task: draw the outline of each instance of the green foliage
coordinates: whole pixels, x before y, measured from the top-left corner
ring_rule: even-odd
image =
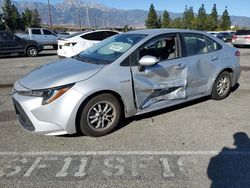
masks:
[[[188,29],[192,29],[192,21],[193,21],[195,17],[193,9],[193,7],[189,7],[189,9],[186,5],[183,15],[183,28]]]
[[[0,30],[5,30],[6,29],[5,25],[3,21],[3,16],[4,15],[0,14]]]
[[[204,4],[201,4],[203,5],[199,8],[198,12],[197,21],[197,28],[195,29],[199,30],[204,31],[207,29],[207,24],[208,16],[207,16]]]
[[[16,30],[22,30],[24,29],[22,20],[20,15],[16,7],[16,6],[11,3],[11,0],[4,0],[3,6],[2,8],[3,12],[2,17],[3,22],[7,30],[13,31]]]
[[[212,9],[210,16],[209,14],[208,22],[209,28],[210,26],[209,30],[213,31],[218,29],[219,26],[218,15],[216,4],[215,3]]]
[[[227,6],[225,10],[226,11],[224,11],[220,21],[220,26],[222,30],[225,30],[230,29],[231,25],[231,22],[229,14],[227,10]]]
[[[134,28],[128,25],[125,25],[123,28],[123,32],[126,32],[134,30]]]
[[[145,21],[147,29],[148,28],[159,28],[161,27],[161,23],[159,18],[158,17],[153,4],[151,4],[150,9],[149,11],[147,20]]]
[[[163,14],[162,21],[161,22],[161,26],[162,28],[166,28],[170,27],[170,24],[171,20],[168,12],[165,10]]]
[[[171,28],[183,28],[184,27],[183,24],[183,19],[181,18],[176,18],[174,19],[173,19],[170,25]]]
[[[22,16],[23,22],[26,27],[31,27],[32,12],[32,11],[27,8],[26,8],[24,12],[23,11]]]

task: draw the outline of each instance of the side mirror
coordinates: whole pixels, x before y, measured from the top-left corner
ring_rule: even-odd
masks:
[[[144,56],[139,60],[139,64],[142,66],[152,66],[158,63],[159,61],[156,57],[148,55]]]

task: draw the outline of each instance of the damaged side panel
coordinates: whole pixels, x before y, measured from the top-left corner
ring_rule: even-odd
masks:
[[[187,76],[188,72],[188,66],[183,64],[181,68],[179,63],[172,63],[167,66],[168,62],[164,62],[150,67],[146,67],[144,71],[139,72],[137,67],[132,67],[133,77],[134,83],[134,87],[136,98],[137,108],[144,109],[158,102],[166,100],[167,103],[172,100],[185,99],[186,97]],[[177,62],[179,60],[171,60]],[[163,64],[166,64],[164,68]]]

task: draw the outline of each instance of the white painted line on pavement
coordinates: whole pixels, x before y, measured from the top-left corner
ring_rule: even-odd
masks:
[[[229,155],[250,155],[250,151],[201,151],[57,151],[51,151],[35,152],[31,151],[33,152],[0,152],[0,156],[9,155],[19,155],[30,156],[49,155],[82,155],[86,156],[109,155],[216,155],[220,154]]]

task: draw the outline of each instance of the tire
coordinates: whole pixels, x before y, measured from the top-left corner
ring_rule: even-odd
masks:
[[[32,46],[33,47],[28,47],[26,51],[26,55],[30,57],[34,57],[38,56],[38,49],[37,48]]]
[[[103,136],[106,135],[112,131],[118,124],[121,118],[121,105],[119,101],[116,97],[111,94],[103,94],[96,96],[89,100],[83,108],[81,112],[79,127],[80,132],[88,136],[97,137]]]
[[[232,87],[231,80],[231,76],[229,72],[225,71],[218,76],[214,84],[212,94],[212,99],[219,100],[221,100],[227,97],[228,97],[231,92],[231,85]]]
[[[58,49],[58,45],[53,45],[53,49],[56,50]]]

